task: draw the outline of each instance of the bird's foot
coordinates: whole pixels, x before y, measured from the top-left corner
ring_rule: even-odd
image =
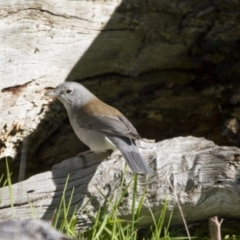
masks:
[[[93,153],[93,151],[92,150],[89,150],[82,152],[76,155],[76,157],[78,157],[82,158],[83,164],[84,169],[86,166],[86,160],[85,162],[86,158],[85,155],[88,154]]]
[[[112,155],[114,151],[115,150],[109,149],[106,151],[108,155],[107,160],[110,160],[112,157]]]
[[[82,152],[76,155],[76,157],[84,157],[84,155],[89,154],[94,152],[92,150],[88,150],[83,152]]]

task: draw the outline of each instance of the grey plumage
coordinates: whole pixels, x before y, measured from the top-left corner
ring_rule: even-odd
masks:
[[[46,93],[45,95],[58,98],[64,105],[67,110],[70,122],[76,134],[82,142],[89,146],[92,151],[101,152],[112,149],[119,149],[122,154],[127,161],[131,169],[135,173],[140,173],[148,175],[152,175],[152,171],[142,157],[135,143],[135,139],[140,139],[140,137],[133,125],[116,109],[106,104],[100,100],[80,84],[73,82],[67,82],[62,84],[61,84],[55,89]]]
[[[146,163],[140,153],[136,145],[134,140],[129,138],[118,136],[111,136],[107,135],[107,136],[110,140],[119,150],[122,154],[123,155],[132,171],[132,172],[137,173],[143,173],[151,175],[153,173],[152,171]]]

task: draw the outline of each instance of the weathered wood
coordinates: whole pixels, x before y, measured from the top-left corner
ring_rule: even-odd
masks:
[[[48,108],[46,105],[49,100],[43,96],[46,87],[52,87],[57,85],[65,80],[75,65],[91,45],[95,39],[108,22],[119,3],[117,0],[105,2],[103,5],[101,1],[73,1],[63,0],[59,1],[53,0],[34,1],[16,0],[6,2],[3,0],[0,3],[0,53],[0,66],[1,78],[0,83],[1,99],[0,104],[1,116],[4,121],[0,121],[0,158],[10,157],[14,158],[19,151],[18,147],[24,136],[30,135],[32,131],[36,129],[43,118],[45,113]],[[86,72],[79,72],[82,77],[88,77],[90,73],[96,75],[99,69],[95,74],[91,67],[96,64],[88,64],[90,69],[85,66]],[[48,137],[47,135],[40,137],[38,133],[38,140],[35,141],[35,146],[31,150],[36,151],[37,147],[42,144],[44,138]],[[104,47],[104,42],[99,46],[103,51]],[[105,66],[109,60],[105,57]],[[79,74],[73,77],[79,77]]]
[[[213,216],[220,215],[230,218],[240,216],[239,180],[240,176],[240,149],[233,147],[225,147],[217,146],[212,142],[202,138],[186,137],[180,137],[156,143],[145,140],[140,143],[142,153],[156,173],[149,180],[145,195],[142,212],[143,217],[138,224],[145,227],[152,223],[149,207],[157,218],[167,198],[167,216],[173,211],[172,224],[182,223],[182,218],[179,211],[178,203],[180,204],[187,222],[199,221]],[[70,177],[65,195],[67,202],[74,188],[74,192],[71,207],[71,211],[77,206],[77,229],[83,228],[94,222],[90,216],[95,214],[99,207],[106,205],[106,199],[101,195],[103,194],[109,199],[113,196],[113,203],[121,194],[121,180],[126,187],[133,177],[128,167],[126,175],[123,180],[123,170],[125,161],[116,151],[107,161],[107,154],[97,154],[89,153],[80,157],[72,158],[54,166],[51,171],[39,174],[12,186],[12,192],[14,208],[11,209],[10,202],[9,187],[3,187],[0,192],[2,200],[0,207],[0,217],[1,221],[12,218],[17,219],[27,219],[35,217],[51,220],[54,214],[54,210],[58,208],[68,173]],[[132,201],[132,183],[118,208],[118,213],[121,219],[130,220]],[[136,208],[148,182],[146,176],[138,176]]]
[[[221,145],[228,145],[227,139],[222,136],[222,128],[227,119],[232,124],[227,124],[224,133],[234,144],[239,144],[239,126],[238,107],[239,95],[234,84],[238,84],[239,68],[239,15],[240,5],[236,0],[220,1],[210,1],[196,0],[192,1],[158,0],[143,1],[139,0],[90,0],[86,1],[52,0],[33,1],[15,0],[8,1],[0,0],[0,87],[1,91],[0,108],[1,115],[0,128],[0,176],[4,167],[3,159],[7,158],[17,160],[11,164],[15,176],[18,169],[22,142],[24,137],[29,136],[29,146],[27,168],[27,176],[40,171],[44,171],[57,162],[83,150],[82,146],[71,131],[67,124],[65,111],[61,111],[61,104],[49,104],[49,100],[43,96],[46,87],[53,87],[66,80],[80,80],[96,94],[124,112],[136,127],[142,136],[159,140],[181,135],[205,136]]]
[[[65,236],[61,233],[56,231],[51,225],[43,221],[37,220],[28,220],[30,221],[24,220],[26,221],[10,221],[0,222],[0,240],[70,240],[73,238],[69,238]]]

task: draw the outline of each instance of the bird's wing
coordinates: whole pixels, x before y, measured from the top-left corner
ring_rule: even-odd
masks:
[[[88,115],[88,114],[76,119],[77,122],[79,127],[84,128],[90,129],[101,132],[113,135],[116,135],[128,137],[134,139],[139,139],[140,137],[133,125],[129,122],[127,118],[126,118],[122,115],[113,116],[107,115],[101,116],[103,115]]]

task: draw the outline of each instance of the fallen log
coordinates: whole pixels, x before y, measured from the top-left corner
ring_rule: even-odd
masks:
[[[137,207],[142,195],[145,194],[143,205],[141,213],[142,217],[138,222],[139,226],[148,226],[153,222],[149,209],[153,212],[154,216],[158,217],[165,202],[167,200],[167,219],[173,210],[171,224],[178,224],[183,223],[180,211],[180,206],[187,223],[207,219],[213,216],[219,216],[231,218],[239,217],[240,191],[239,185],[240,181],[240,150],[235,147],[228,147],[218,146],[204,138],[186,137],[179,137],[156,143],[148,140],[140,141],[139,147],[142,154],[154,170],[154,174],[149,179],[145,176],[138,175],[137,193],[135,206]],[[1,201],[0,208],[0,221],[14,218],[15,220],[38,218],[49,220],[54,217],[54,212],[59,206],[68,175],[69,177],[64,197],[68,204],[72,191],[71,214],[76,207],[77,222],[77,229],[82,229],[92,224],[94,220],[91,216],[95,215],[100,206],[106,206],[106,199],[110,199],[114,202],[121,194],[121,185],[126,186],[132,181],[118,208],[119,218],[126,220],[131,220],[133,188],[133,175],[127,166],[126,174],[123,173],[125,161],[119,152],[115,152],[109,157],[107,153],[101,154],[87,153],[65,160],[59,164],[53,166],[51,171],[36,175],[24,181],[11,186],[13,209],[11,205],[11,197],[8,185],[0,190]]]

